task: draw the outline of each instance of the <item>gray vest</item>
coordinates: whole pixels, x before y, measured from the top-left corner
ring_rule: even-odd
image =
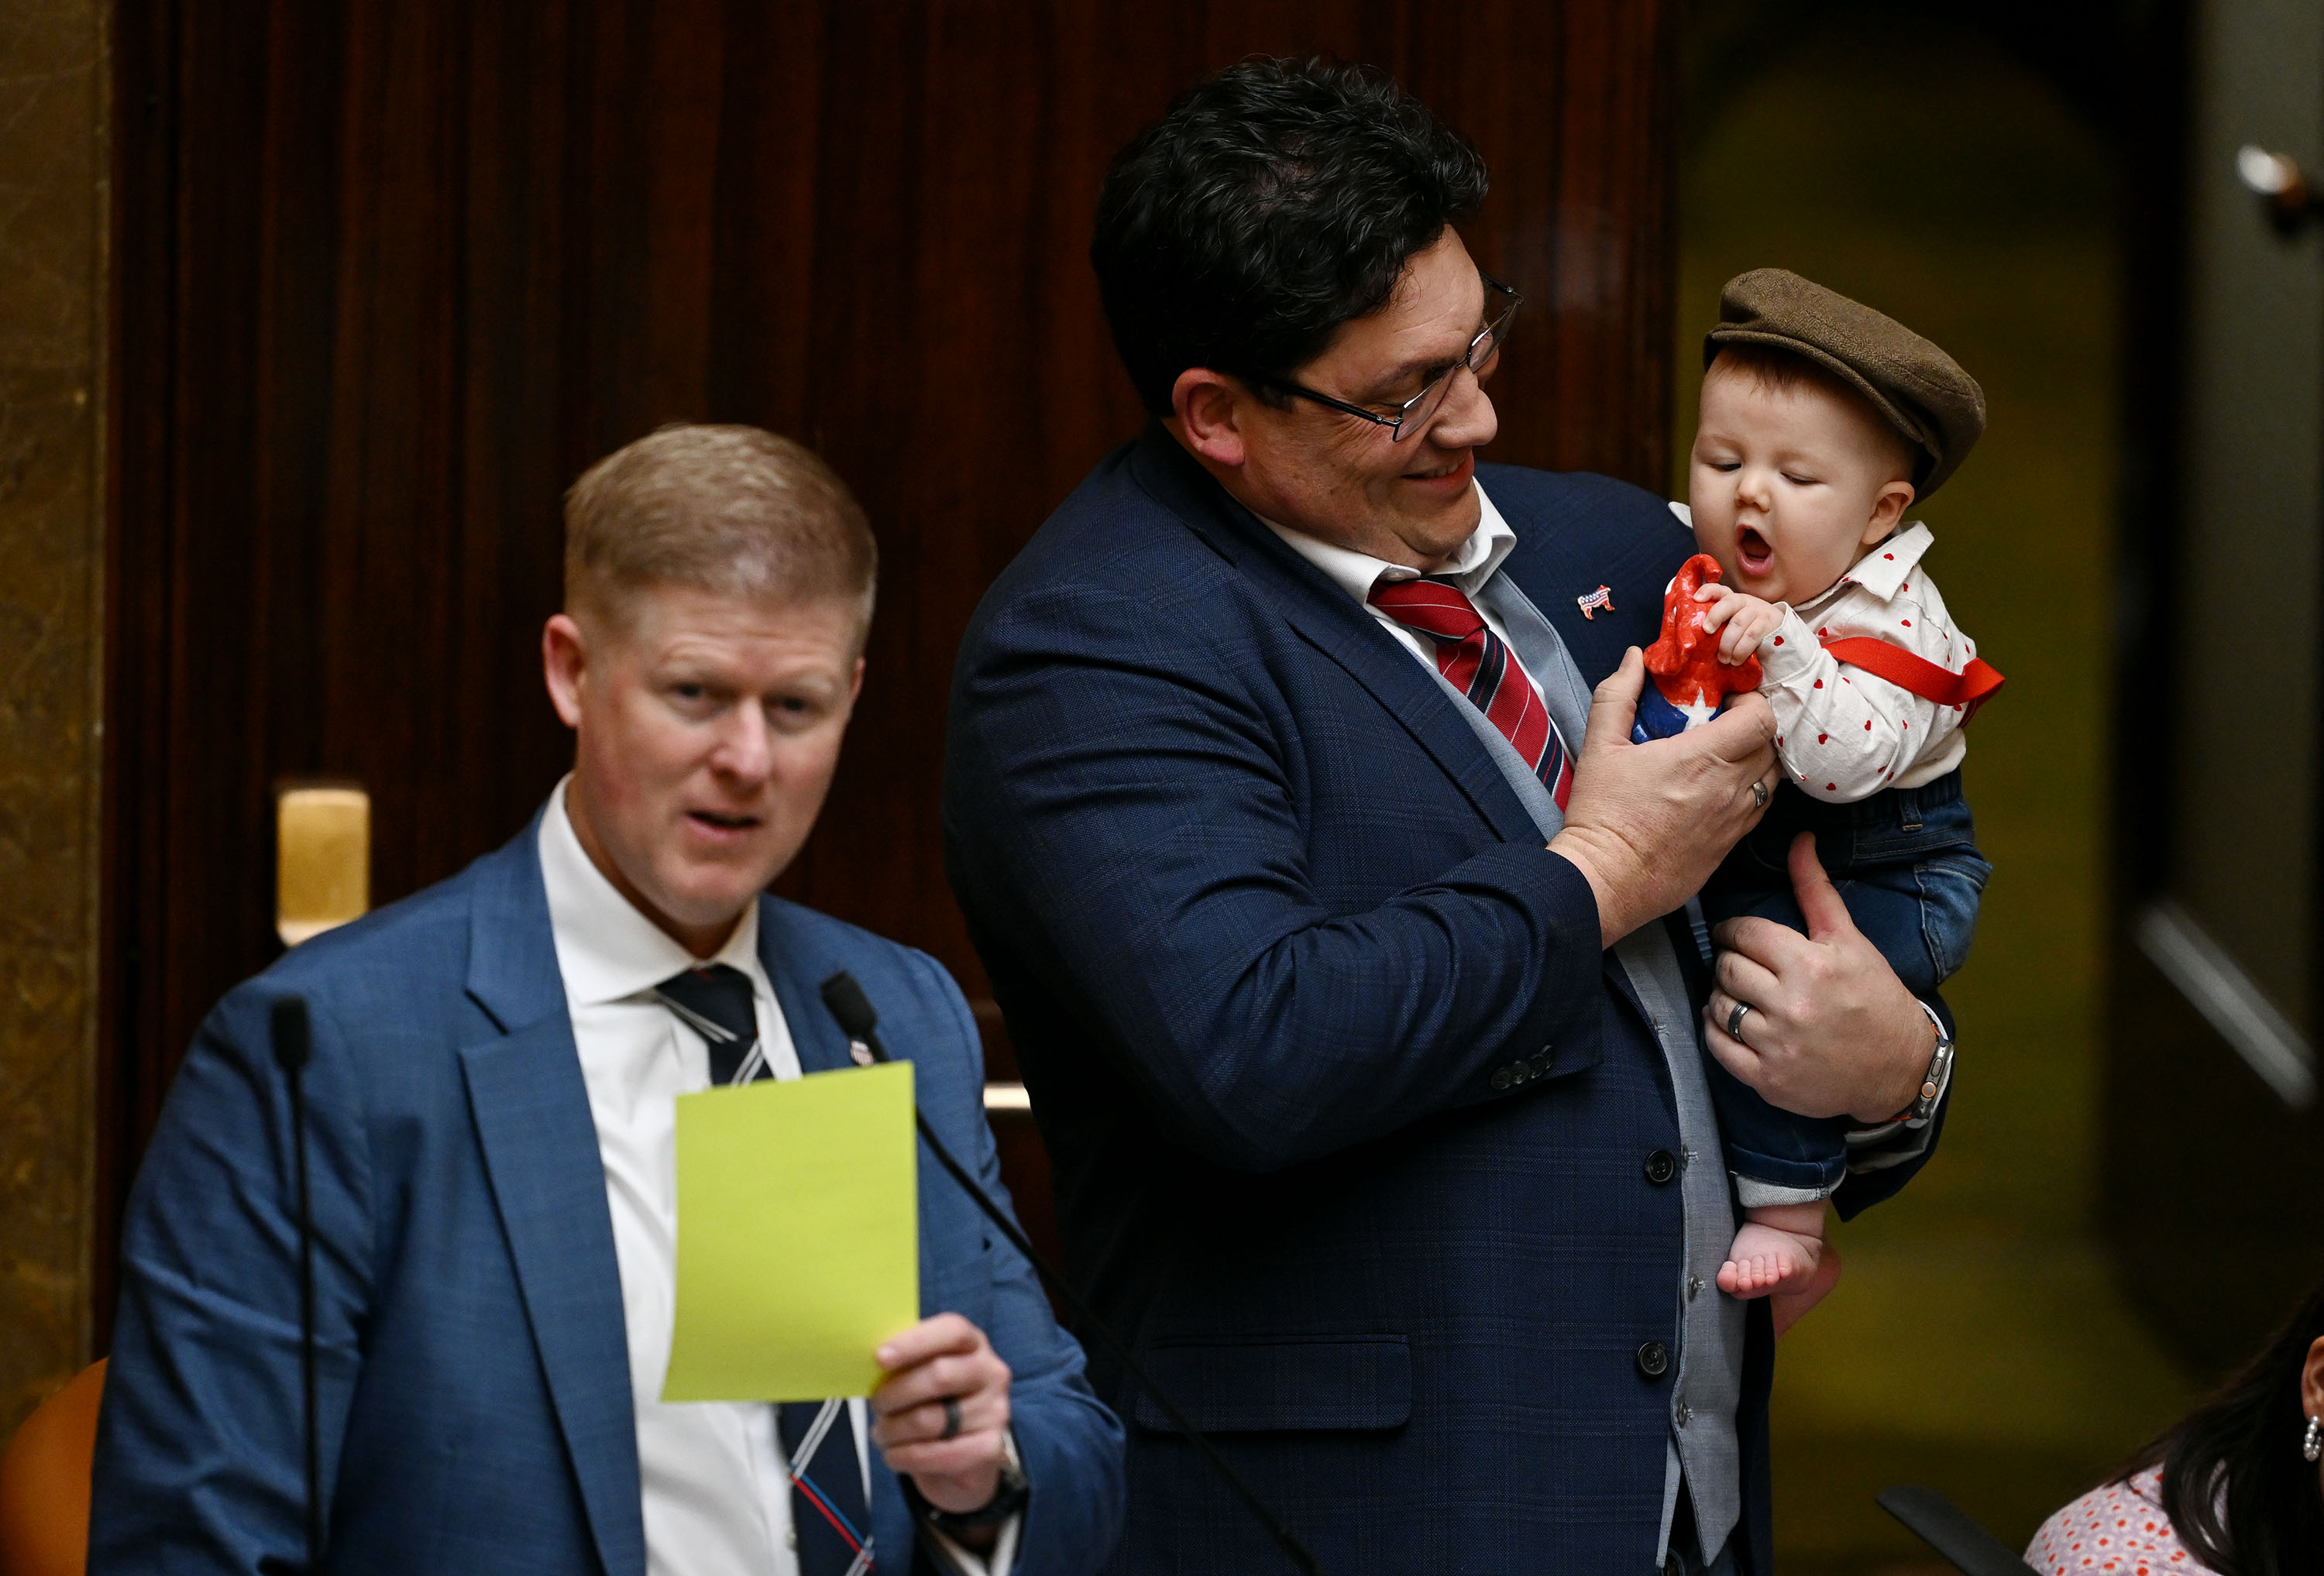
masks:
[[[1711,1563],[1740,1516],[1740,1479],[1736,1415],[1740,1395],[1745,1339],[1745,1305],[1719,1293],[1714,1280],[1737,1230],[1722,1154],[1688,993],[1664,926],[1651,923],[1627,937],[1614,949],[1664,1050],[1674,1094],[1682,1148],[1682,1198],[1685,1248],[1677,1292],[1680,1339],[1657,1558],[1665,1550],[1682,1477],[1692,1498],[1705,1567]],[[1584,736],[1591,695],[1554,629],[1507,575],[1495,574],[1478,598],[1509,631],[1510,645],[1540,687],[1548,710],[1570,749],[1579,753]],[[1547,842],[1563,828],[1563,816],[1547,788],[1483,714],[1453,691],[1468,721]]]

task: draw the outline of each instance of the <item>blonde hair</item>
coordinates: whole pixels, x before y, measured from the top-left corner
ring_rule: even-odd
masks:
[[[592,465],[565,495],[565,594],[568,612],[622,621],[638,591],[655,585],[678,585],[738,598],[790,604],[825,600],[857,601],[868,631],[876,588],[877,547],[863,511],[835,473],[807,447],[770,432],[742,425],[671,424],[620,449]]]

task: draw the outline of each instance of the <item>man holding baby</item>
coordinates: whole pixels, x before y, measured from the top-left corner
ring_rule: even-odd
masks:
[[[1766,1414],[1775,1318],[1715,1284],[1738,1220],[1703,1068],[1703,1046],[1776,1107],[1853,1121],[1842,1216],[1893,1194],[1924,1161],[1942,1120],[1943,1089],[1908,1123],[1943,1028],[1855,928],[1804,844],[1792,861],[1807,935],[1760,918],[1720,926],[1716,985],[1683,908],[1763,811],[1778,779],[1771,713],[1755,695],[1674,740],[1628,742],[1665,585],[1694,544],[1661,500],[1621,482],[1478,464],[1497,421],[1487,391],[1519,303],[1462,244],[1487,182],[1477,153],[1379,75],[1314,62],[1249,61],[1196,87],[1120,155],[1105,183],[1093,255],[1118,348],[1155,420],[1069,497],[986,597],[963,644],[951,707],[945,806],[951,873],[993,980],[1051,1153],[1070,1268],[1176,1400],[1331,1571],[1767,1571],[1770,1561]],[[1115,1365],[1093,1353],[1090,1377],[1129,1425],[1129,1516],[1113,1571],[1280,1569],[1267,1535]]]

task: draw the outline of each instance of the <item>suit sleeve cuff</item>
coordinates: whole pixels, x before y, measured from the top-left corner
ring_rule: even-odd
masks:
[[[932,1524],[920,1510],[924,1502],[915,1494],[907,1496],[922,1535],[949,1576],[1009,1576],[1014,1566],[1024,1520],[1022,1509],[1000,1525],[993,1548],[984,1554],[970,1551]],[[1012,1429],[1003,1434],[1004,1450],[1010,1464],[1022,1473],[1022,1460]]]

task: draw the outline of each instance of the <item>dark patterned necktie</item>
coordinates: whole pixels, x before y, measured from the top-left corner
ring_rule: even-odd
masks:
[[[1384,578],[1374,586],[1369,601],[1398,624],[1425,637],[1432,644],[1437,670],[1496,726],[1548,788],[1561,811],[1568,805],[1573,775],[1570,755],[1534,684],[1515,653],[1495,634],[1467,595],[1449,581],[1429,578],[1392,581]]]
[[[872,1535],[852,1416],[844,1399],[783,1404],[778,1406],[778,1429],[792,1487],[791,1510],[798,1576],[866,1576],[874,1570]],[[759,1037],[752,987],[746,976],[730,965],[716,964],[679,973],[656,987],[657,999],[702,1037],[707,1047],[713,1084],[742,1083],[771,1074]]]
[[[758,1045],[758,1029],[752,987],[745,974],[728,964],[715,964],[684,972],[662,982],[656,990],[656,996],[705,1040],[709,1055],[710,1082],[714,1086],[749,1082],[768,1073],[763,1054]]]

